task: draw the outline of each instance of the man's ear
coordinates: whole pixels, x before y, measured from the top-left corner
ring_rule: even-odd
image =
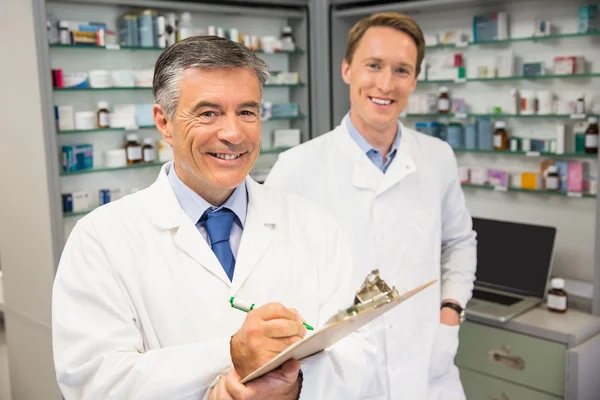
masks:
[[[346,84],[350,85],[350,65],[345,58],[342,62],[341,69],[342,78]]]
[[[157,128],[166,142],[171,145],[173,140],[172,135],[169,128],[169,120],[166,112],[159,104],[154,104],[153,109],[153,116],[155,124]]]

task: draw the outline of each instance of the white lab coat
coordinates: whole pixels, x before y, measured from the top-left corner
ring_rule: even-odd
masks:
[[[351,258],[347,242],[334,220],[300,197],[260,185],[248,177],[247,184],[249,199],[248,211],[237,259],[233,283],[229,281],[218,260],[195,226],[181,208],[169,183],[166,171],[172,164],[163,167],[158,180],[149,188],[99,208],[79,221],[69,238],[60,261],[53,292],[53,346],[58,383],[65,399],[202,399],[217,376],[231,366],[229,343],[231,337],[241,326],[247,314],[229,307],[230,296],[259,305],[279,301],[288,307],[296,308],[309,324],[320,326],[333,314],[352,303],[354,290],[351,286]],[[355,399],[367,384],[369,367],[374,361],[375,347],[369,335],[353,334],[329,350],[302,361],[304,380],[301,399]]]
[[[453,152],[447,143],[403,127],[397,154],[385,174],[372,163],[347,132],[347,126],[343,123],[332,131],[281,154],[265,184],[280,187],[299,194],[324,207],[336,218],[350,239],[358,277],[377,267],[384,280],[401,289],[410,289],[433,279],[441,280],[441,285],[431,287],[385,315],[370,325],[380,348],[378,365],[382,366],[378,374],[380,390],[372,389],[372,395],[383,391],[386,398],[395,400],[434,399],[465,399],[454,359],[458,344],[458,328],[440,324],[440,299],[454,298],[464,307],[471,295],[476,268],[476,242],[469,213],[466,208]]]

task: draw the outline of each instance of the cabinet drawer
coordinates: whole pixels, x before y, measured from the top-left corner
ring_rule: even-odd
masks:
[[[562,397],[557,397],[494,378],[462,368],[460,372],[461,379],[467,400],[558,400]]]
[[[566,347],[564,345],[516,333],[471,322],[465,322],[460,330],[460,343],[456,359],[457,366],[466,368],[522,385],[559,396],[564,396]]]

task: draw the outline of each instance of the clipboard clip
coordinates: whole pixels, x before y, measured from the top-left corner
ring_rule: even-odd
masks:
[[[355,316],[363,312],[377,308],[392,301],[400,296],[396,288],[390,286],[379,277],[379,272],[376,268],[368,275],[355,295],[354,301],[354,305],[344,310],[342,310],[328,320],[325,325],[336,323]]]

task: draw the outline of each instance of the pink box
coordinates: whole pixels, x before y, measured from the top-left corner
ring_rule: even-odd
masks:
[[[491,169],[489,169],[488,172],[489,183],[495,186],[508,187],[508,174],[506,171]]]
[[[568,163],[567,192],[577,192],[579,193],[584,191],[584,163],[579,161],[572,161]]]

